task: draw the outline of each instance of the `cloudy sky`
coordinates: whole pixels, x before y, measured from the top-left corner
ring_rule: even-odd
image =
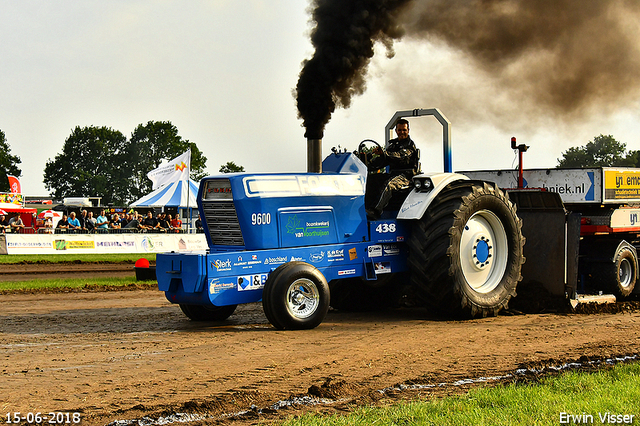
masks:
[[[306,143],[292,94],[303,60],[313,55],[307,0],[188,1],[156,0],[60,0],[55,2],[0,0],[3,18],[0,27],[0,125],[14,154],[21,158],[23,194],[45,196],[48,192],[42,182],[45,163],[61,152],[65,140],[76,126],[108,126],[129,137],[137,125],[152,121],[172,121],[182,137],[196,143],[208,159],[208,172],[213,174],[229,160],[245,167],[246,171],[306,171]],[[567,116],[530,101],[530,96],[483,69],[462,51],[429,37],[403,39],[395,43],[395,57],[388,59],[382,46],[369,67],[366,94],[355,98],[349,110],[338,110],[326,127],[323,144],[325,155],[337,144],[352,150],[364,139],[384,140],[384,126],[396,110],[439,107],[453,124],[453,165],[456,170],[512,168],[515,157],[509,146],[511,136],[532,147],[525,157],[525,166],[539,168],[554,167],[566,148],[585,144],[599,134],[611,134],[632,149],[640,149],[639,97],[633,87],[617,102],[598,103],[581,111],[580,116]],[[411,135],[421,149],[423,170],[442,169],[440,126],[432,119],[412,120]]]

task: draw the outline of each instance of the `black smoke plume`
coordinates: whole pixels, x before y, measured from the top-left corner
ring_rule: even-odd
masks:
[[[397,15],[401,9],[410,0],[313,0],[312,5],[312,20],[316,24],[310,36],[315,52],[312,58],[304,62],[295,91],[299,117],[303,119],[303,125],[306,129],[305,136],[309,139],[322,139],[324,128],[336,107],[348,108],[353,95],[362,94],[366,88],[365,79],[368,64],[374,53],[374,45],[378,40],[388,48],[388,56],[392,56],[392,42],[403,34],[397,23]]]
[[[626,101],[636,99],[640,90],[640,1],[636,0],[314,0],[311,5],[312,21],[316,23],[310,38],[316,50],[313,57],[304,63],[295,93],[299,115],[303,119],[307,137],[319,138],[336,107],[349,107],[352,96],[364,93],[367,67],[373,55],[375,41],[385,43],[392,57],[392,42],[403,37],[419,42],[444,44],[471,59],[479,74],[492,78],[494,92],[512,93],[523,107],[543,107],[554,113],[569,117],[596,108],[607,111],[618,109]],[[423,75],[405,76],[403,102],[411,102],[414,97],[422,104],[434,105],[434,91],[443,83],[429,80],[431,76],[426,68]],[[462,102],[470,97],[452,85],[443,95],[446,99],[460,98]],[[491,96],[489,91],[482,96]]]
[[[527,94],[528,102],[543,105],[558,114],[573,114],[597,105],[612,105],[640,87],[640,40],[638,36],[640,11],[640,2],[632,0],[426,0],[414,1],[403,17],[407,37],[420,41],[440,40],[450,47],[468,55],[478,68],[508,88]]]

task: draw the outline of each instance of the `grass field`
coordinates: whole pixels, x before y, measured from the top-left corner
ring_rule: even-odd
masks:
[[[137,281],[135,277],[129,278],[111,278],[57,279],[37,279],[26,281],[0,281],[0,292],[5,291],[22,291],[50,289],[84,289],[100,287],[122,287],[132,285],[142,286],[147,287],[152,286],[157,289],[157,285],[156,281]]]
[[[127,254],[112,254],[106,253],[104,254],[63,254],[41,255],[4,255],[0,256],[0,264],[38,263],[82,262],[107,262],[111,263],[128,262],[134,263],[138,258],[145,258],[151,261],[155,262],[156,254],[143,254],[139,253]]]
[[[617,365],[590,373],[578,372],[566,372],[558,376],[544,378],[537,383],[507,385],[474,389],[465,395],[421,402],[404,403],[386,407],[372,407],[356,408],[348,414],[327,416],[311,414],[289,419],[282,426],[391,425],[434,425],[459,426],[522,425],[594,424],[640,424],[640,362]]]
[[[74,289],[107,286],[125,286],[133,284],[148,285],[155,284],[155,281],[136,281],[135,277],[129,278],[95,278],[53,279],[36,279],[25,281],[3,281],[0,274],[0,291],[11,291],[45,289],[54,289],[69,288]],[[155,254],[56,254],[54,255],[8,255],[0,256],[0,269],[2,264],[18,264],[29,263],[50,264],[67,262],[78,263],[86,262],[91,263],[99,262],[112,263],[129,263],[134,264],[139,258],[146,258],[151,262],[155,262]]]

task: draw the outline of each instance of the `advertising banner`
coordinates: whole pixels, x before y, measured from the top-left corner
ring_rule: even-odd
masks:
[[[523,175],[525,188],[540,188],[559,194],[564,203],[600,203],[602,199],[602,169],[593,168],[589,169],[525,169]],[[492,182],[496,183],[502,189],[518,188],[518,170],[496,170],[494,171],[469,171],[457,172],[470,178]]]
[[[204,234],[70,234],[21,234],[11,233],[2,236],[6,237],[6,254],[37,254],[94,253],[159,253],[173,251],[203,251],[208,248]]]
[[[605,202],[618,202],[631,203],[640,201],[640,169],[626,169],[604,168],[604,184]]]

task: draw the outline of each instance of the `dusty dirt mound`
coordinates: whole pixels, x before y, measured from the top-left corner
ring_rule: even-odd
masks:
[[[606,313],[611,314],[627,312],[636,312],[640,310],[640,301],[620,301],[622,302],[600,304],[596,303],[584,303],[577,305],[573,312],[581,314],[601,314]]]
[[[545,377],[558,375],[568,371],[592,372],[605,368],[611,368],[617,363],[639,361],[640,354],[620,354],[607,358],[583,356],[577,359],[564,359],[558,358],[522,363],[513,371],[498,376],[486,377],[476,377],[450,382],[442,382],[439,375],[429,374],[384,388],[375,390],[342,380],[334,380],[330,378],[320,385],[313,385],[303,394],[289,395],[286,399],[274,402],[270,395],[260,392],[235,392],[216,398],[188,402],[173,406],[156,407],[139,405],[118,413],[129,421],[109,423],[113,426],[127,424],[135,425],[139,422],[151,425],[157,425],[169,421],[185,421],[191,418],[190,425],[244,425],[267,424],[280,421],[287,417],[300,415],[311,412],[321,413],[327,415],[350,412],[356,406],[371,405],[380,406],[409,401],[422,401],[431,399],[464,394],[474,387],[498,386],[510,384],[536,383]]]

